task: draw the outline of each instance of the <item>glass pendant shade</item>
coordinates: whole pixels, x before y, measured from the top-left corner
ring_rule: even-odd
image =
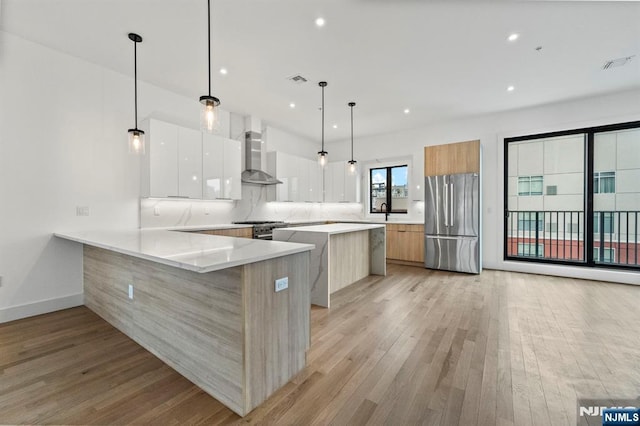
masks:
[[[128,149],[129,153],[134,154],[145,154],[145,136],[144,131],[137,129],[128,129]]]
[[[219,109],[220,101],[216,97],[210,96],[203,96],[200,98],[201,106],[201,130],[206,132],[211,133],[219,129]]]
[[[352,176],[356,175],[357,171],[357,161],[353,160],[351,160],[347,162],[347,170],[349,175]]]
[[[328,152],[324,151],[320,151],[319,153],[318,151],[318,164],[322,167],[324,168],[328,162]]]

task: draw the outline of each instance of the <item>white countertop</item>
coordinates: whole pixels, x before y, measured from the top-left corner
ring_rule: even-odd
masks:
[[[218,236],[162,230],[136,230],[119,231],[85,231],[62,233],[54,233],[57,237],[101,248],[183,269],[204,273],[293,254],[312,250],[315,245]]]
[[[245,228],[252,228],[254,225],[240,224],[211,224],[209,225],[196,225],[178,226],[166,227],[146,228],[142,230],[163,230],[186,231],[214,230],[232,229]]]
[[[282,231],[309,232],[332,234],[336,234],[361,231],[384,228],[385,224],[374,224],[352,223],[333,223],[335,224],[330,224],[307,226],[297,226],[289,228],[277,228],[273,230],[274,234],[274,237]]]

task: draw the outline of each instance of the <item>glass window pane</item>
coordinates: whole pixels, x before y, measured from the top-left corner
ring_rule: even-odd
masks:
[[[404,166],[391,167],[391,212],[396,213],[406,213],[408,210],[408,166],[404,165]]]
[[[380,212],[384,211],[384,208],[381,208],[382,203],[386,203],[387,178],[387,168],[379,168],[377,169],[371,169],[370,173],[371,193],[371,212]]]
[[[528,177],[519,177],[518,180],[518,194],[519,196],[523,196],[530,195],[530,178]]]
[[[532,176],[531,178],[530,191],[530,195],[542,195],[543,187],[543,177],[541,176]]]

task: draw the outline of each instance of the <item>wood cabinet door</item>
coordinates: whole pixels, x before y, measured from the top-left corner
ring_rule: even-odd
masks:
[[[400,245],[398,240],[399,236],[398,232],[394,230],[389,230],[387,227],[386,236],[386,240],[387,250],[386,254],[387,258],[392,259],[399,259],[400,253]]]
[[[480,172],[480,140],[464,142],[424,147],[424,176],[436,176],[476,172]]]

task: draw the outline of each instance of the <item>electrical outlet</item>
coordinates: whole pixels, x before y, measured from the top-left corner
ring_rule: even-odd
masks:
[[[76,216],[89,216],[90,214],[90,210],[89,206],[77,206],[76,209]]]
[[[129,299],[133,299],[133,286],[134,285],[130,284],[128,286],[128,297]]]
[[[275,280],[275,292],[278,292],[284,290],[288,288],[288,277],[283,277],[285,278],[282,278]]]
[[[154,215],[155,216],[160,216],[160,210],[158,206],[154,206],[154,211],[153,209]]]

